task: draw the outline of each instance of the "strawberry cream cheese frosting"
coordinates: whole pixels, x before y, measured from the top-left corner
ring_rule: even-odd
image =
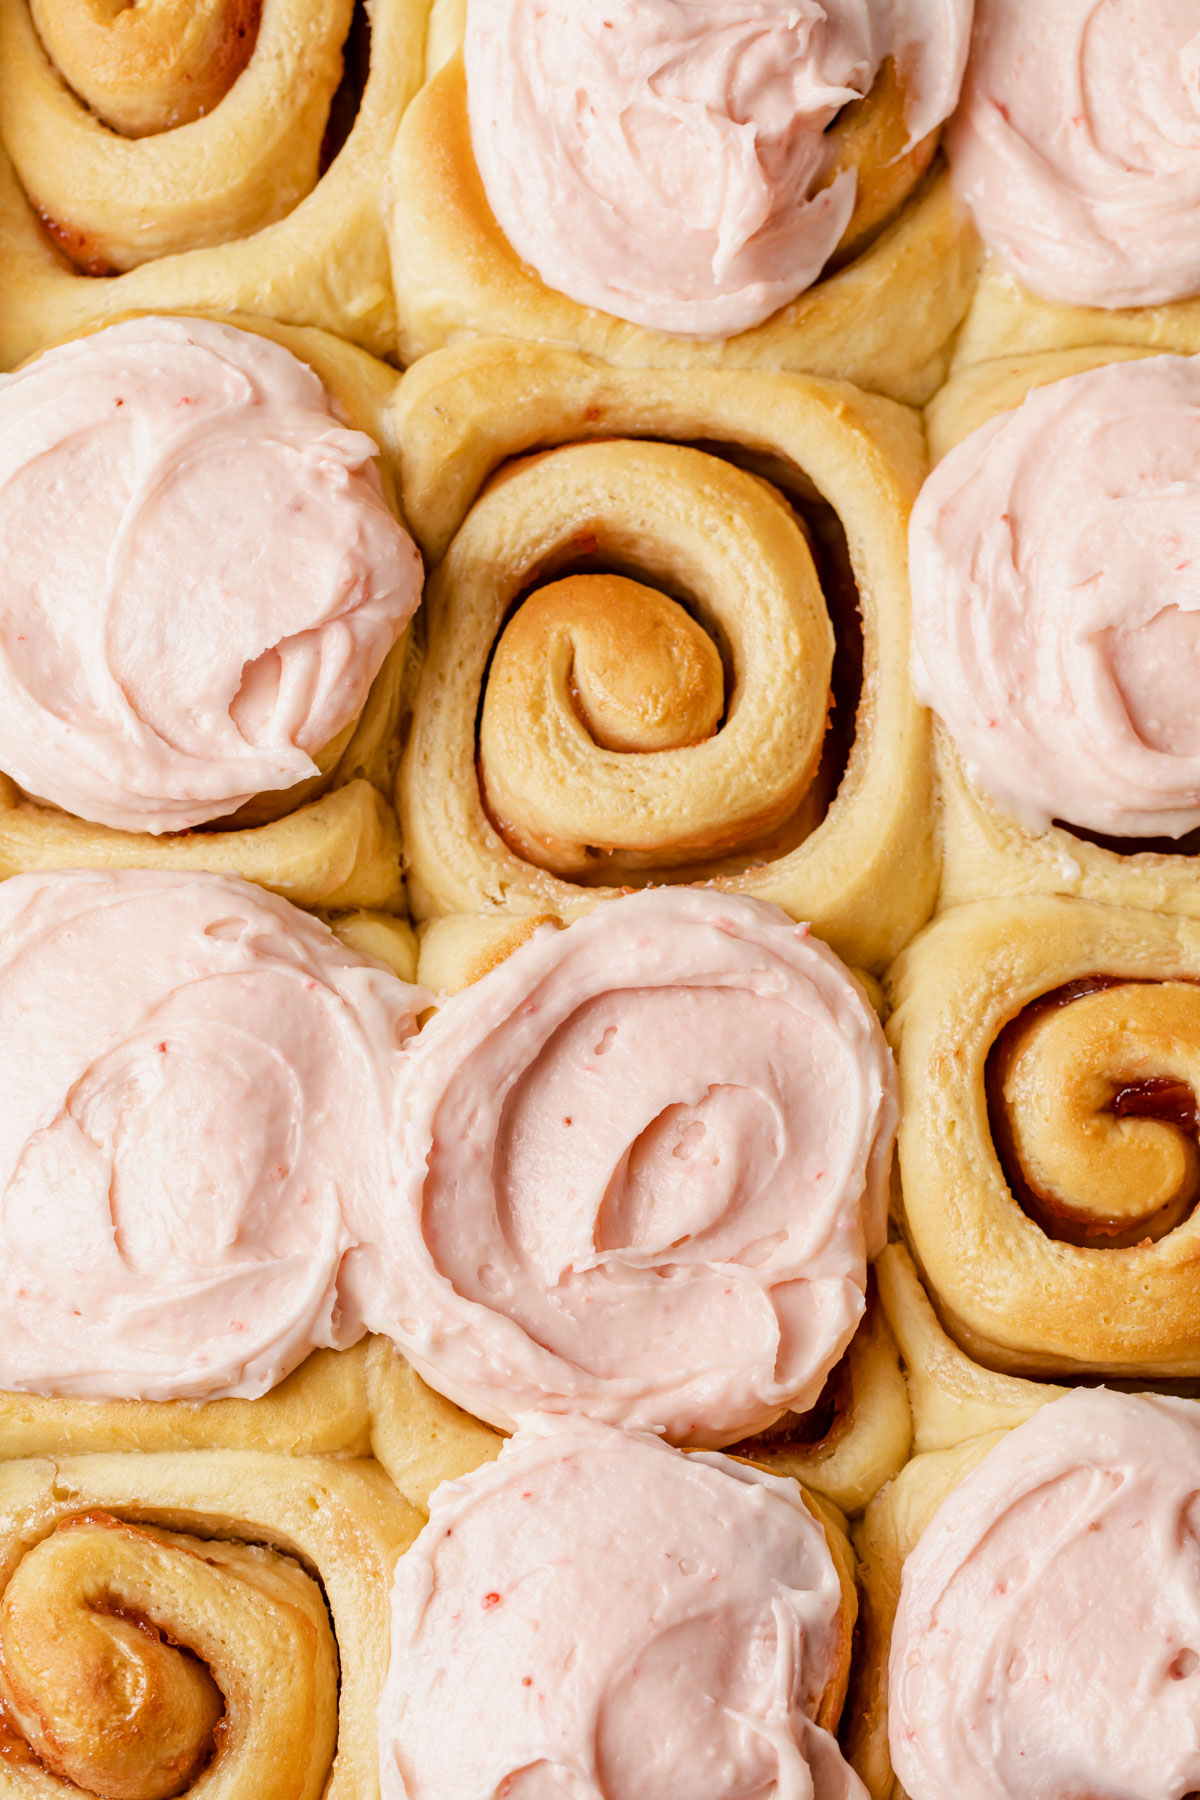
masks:
[[[1034,1796],[1105,1796],[1105,1800],[1186,1800],[1200,1785],[1200,1406],[1184,1400],[1082,1389],[1050,1404],[1002,1440],[944,1502],[906,1562],[891,1647],[889,1727],[892,1763],[907,1793],[919,1800],[1030,1800]]]
[[[1049,299],[1109,309],[1173,301],[1200,292],[1200,10],[1188,0],[979,0],[973,49],[960,110],[948,139],[953,176],[987,244],[1028,287]]]
[[[360,713],[370,684],[418,603],[422,578],[420,555],[384,501],[373,440],[344,426],[317,376],[283,347],[261,336],[212,321],[150,317],[131,320],[55,348],[0,381],[0,559],[4,568],[4,605],[0,613],[0,766],[33,796],[102,825],[159,833],[179,830],[229,814],[258,793],[287,789],[318,772],[315,759]]]
[[[405,1185],[374,1231],[381,1255],[363,1287],[368,1324],[392,1337],[432,1386],[502,1427],[523,1411],[583,1412],[613,1424],[661,1430],[678,1442],[724,1444],[766,1427],[785,1410],[811,1407],[863,1313],[867,1258],[884,1243],[887,1177],[896,1120],[895,1075],[879,1025],[861,989],[831,952],[769,904],[700,890],[660,889],[605,903],[563,932],[547,927],[485,978],[448,1001],[405,1057],[400,1146]]]
[[[866,1800],[866,1791],[815,1718],[827,1689],[837,1687],[848,1646],[840,1580],[824,1534],[794,1484],[713,1453],[685,1455],[651,1438],[617,1432],[592,1422],[528,1419],[494,1462],[435,1490],[427,1526],[398,1566],[393,1595],[392,1654],[379,1712],[382,1800],[460,1800],[466,1795],[522,1800],[842,1800]]]
[[[248,883],[218,876],[121,871],[14,876],[0,885],[0,1313],[0,1389],[110,1399],[254,1397],[269,1389],[317,1346],[346,1347],[363,1329],[340,1290],[344,1258],[354,1249],[369,1200],[392,1185],[390,1115],[402,1047],[427,996],[345,949],[325,926]]]
[[[856,175],[847,169],[829,181],[831,150],[825,131],[841,109],[867,94],[885,57],[894,57],[905,89],[909,143],[922,139],[949,115],[958,95],[970,34],[970,0],[618,0],[469,0],[465,52],[472,145],[489,203],[511,246],[549,285],[577,301],[658,331],[724,337],[758,324],[812,284],[837,246],[855,205]]]
[[[940,716],[978,784],[1034,829],[1056,820],[1117,837],[1181,836],[1200,824],[1200,442],[1200,364],[1189,358],[1158,357],[1116,363],[1032,391],[1019,408],[994,419],[952,449],[928,478],[913,512],[910,540],[914,622],[914,682],[918,695]]]

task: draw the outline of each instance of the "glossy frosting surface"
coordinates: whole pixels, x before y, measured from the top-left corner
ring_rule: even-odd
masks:
[[[51,350],[0,382],[0,558],[5,572],[0,627],[0,766],[28,792],[89,820],[134,831],[171,832],[229,814],[254,795],[288,788],[318,772],[314,758],[358,715],[375,674],[418,603],[422,579],[420,555],[384,501],[372,439],[342,424],[315,373],[267,338],[212,321],[148,317],[126,321]]]
[[[969,36],[970,0],[666,0],[469,0],[465,51],[472,145],[492,210],[512,247],[549,285],[577,301],[662,332],[725,337],[761,322],[813,282],[838,244],[854,206],[856,177],[852,169],[827,182],[831,147],[823,133],[842,108],[868,93],[884,57],[894,55],[906,95],[906,124],[915,143],[948,116],[957,97]]]
[[[1200,1786],[1200,1406],[1178,1399],[1079,1390],[1048,1405],[1001,1441],[944,1502],[906,1562],[891,1651],[889,1721],[892,1762],[908,1793],[921,1800],[1031,1800],[1031,1796],[1104,1796],[1113,1800],[1182,1800]]]
[[[811,1722],[839,1655],[841,1592],[832,1556],[796,1485],[712,1453],[686,1456],[651,1438],[618,1433],[592,1422],[529,1419],[493,1462],[435,1492],[428,1525],[399,1565],[393,1595],[392,1656],[379,1711],[383,1800],[459,1800],[466,1794],[525,1800],[815,1800],[865,1800],[865,1791],[828,1734]]]
[[[218,876],[121,871],[14,876],[0,884],[0,1224],[0,1389],[112,1399],[255,1397],[276,1383],[318,1345],[349,1345],[363,1328],[340,1290],[343,1258],[358,1240],[367,1202],[392,1183],[389,1126],[402,1047],[425,995],[345,949],[325,926],[249,883]]]
[[[1050,299],[1108,308],[1149,305],[1200,292],[1200,18],[1193,0],[981,0],[963,102],[948,140],[955,183],[970,205],[984,240],[1028,287]]]
[[[975,780],[1011,812],[1039,830],[1054,819],[1118,837],[1180,836],[1200,824],[1200,719],[1195,704],[1200,671],[1200,365],[1184,357],[1123,361],[1034,390],[1016,411],[998,416],[955,447],[930,475],[914,509],[910,537],[914,622],[914,680],[918,695],[943,719]]]
[[[659,889],[605,903],[563,932],[546,928],[480,982],[449,1000],[406,1057],[400,1162],[408,1173],[399,1202],[375,1227],[382,1251],[365,1306],[371,1328],[391,1335],[434,1387],[502,1426],[523,1411],[585,1412],[612,1423],[660,1429],[679,1442],[729,1443],[813,1402],[863,1313],[866,1261],[884,1242],[887,1175],[896,1120],[895,1073],[877,1020],[859,986],[831,953],[771,905],[697,889]]]

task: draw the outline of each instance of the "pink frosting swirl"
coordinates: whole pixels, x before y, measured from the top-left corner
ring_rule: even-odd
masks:
[[[527,1419],[496,1461],[434,1492],[428,1525],[399,1564],[394,1588],[392,1654],[379,1709],[382,1800],[461,1800],[465,1795],[521,1800],[846,1800],[866,1800],[866,1791],[814,1717],[844,1649],[839,1576],[823,1533],[794,1484],[713,1453],[684,1455],[649,1437],[617,1432],[594,1422]]]
[[[1032,1800],[1032,1796],[1104,1796],[1113,1800],[1183,1800],[1200,1786],[1200,1407],[1183,1400],[1082,1390],[1050,1404],[1003,1440],[944,1502],[905,1565],[891,1648],[889,1728],[893,1767],[913,1800]]]
[[[612,1423],[662,1430],[678,1442],[725,1444],[766,1426],[787,1409],[811,1406],[863,1313],[867,1257],[882,1246],[896,1105],[891,1057],[865,995],[831,952],[769,904],[699,890],[660,889],[605,903],[563,932],[547,928],[480,982],[447,1002],[406,1057],[400,1159],[410,1174],[375,1230],[382,1252],[365,1306],[372,1328],[390,1334],[433,1386],[500,1426],[526,1411],[584,1412]]]
[[[914,509],[910,537],[914,622],[914,682],[919,696],[940,715],[978,784],[1034,829],[1054,819],[1120,837],[1179,836],[1200,825],[1200,718],[1195,707],[1200,670],[1200,365],[1190,358],[1162,357],[1113,364],[1033,391],[1016,411],[998,416],[954,448],[930,475]]]
[[[952,172],[986,242],[1031,289],[1053,300],[1110,308],[1168,302],[1200,291],[1200,18],[1194,0],[980,0],[973,49],[960,110],[949,138]]]
[[[123,871],[16,876],[0,884],[0,1208],[0,1389],[113,1399],[253,1397],[269,1389],[318,1345],[343,1346],[362,1334],[360,1321],[338,1292],[344,1259],[357,1242],[368,1200],[394,1183],[390,1149],[397,1066],[425,995],[345,949],[325,926],[251,884],[225,877]]]
[[[969,37],[971,0],[670,0],[469,0],[465,53],[472,145],[490,205],[510,244],[547,284],[579,302],[662,332],[724,337],[759,323],[811,285],[836,247],[854,208],[856,176],[848,170],[823,187],[831,161],[825,129],[843,107],[868,93],[884,57],[895,55],[906,85],[910,142],[922,138],[948,116],[957,98]]]
[[[318,772],[314,757],[356,717],[385,656],[419,603],[420,555],[385,503],[371,438],[341,423],[319,379],[287,350],[265,338],[211,320],[136,318],[53,349],[0,382],[0,545],[5,603],[0,615],[0,764],[26,791],[96,823],[161,834],[229,814],[256,794],[286,789]]]

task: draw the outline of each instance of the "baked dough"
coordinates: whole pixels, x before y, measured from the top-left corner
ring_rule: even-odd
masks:
[[[236,70],[237,32],[253,33],[254,8],[239,0],[203,7],[165,3],[115,13],[78,0],[5,0],[0,9],[0,299],[0,368],[85,327],[136,310],[248,311],[299,324],[323,326],[382,355],[393,348],[395,328],[381,192],[387,155],[404,109],[420,84],[428,0],[380,0],[370,11],[370,67],[355,122],[339,154],[323,174],[317,161],[352,12],[351,0],[264,0],[252,51],[241,72],[203,116],[189,119],[180,111],[213,58]],[[213,22],[216,51],[199,44],[196,68],[173,67],[201,19]],[[159,81],[165,90],[159,117],[138,119],[136,108]],[[44,43],[62,42],[70,72],[56,66]],[[39,206],[53,222],[72,263],[38,219]]]
[[[972,781],[945,727],[934,719],[933,735],[943,871],[938,905],[945,907],[996,895],[1026,893],[1061,894],[1200,917],[1200,879],[1194,854],[1153,850],[1112,850],[1056,823],[1039,832],[1006,811]],[[1104,365],[1148,357],[1156,350],[1113,341],[1028,355],[1008,355],[957,371],[927,409],[927,431],[933,463],[939,462],[956,444],[1000,414],[1016,408],[1033,390]],[[1164,350],[1189,347],[1179,341],[1158,346]],[[1191,348],[1200,347],[1199,331]]]
[[[859,1513],[881,1486],[900,1470],[909,1455],[912,1429],[906,1388],[900,1370],[896,1345],[869,1275],[865,1317],[832,1373],[816,1406],[807,1414],[788,1413],[757,1437],[732,1445],[730,1453],[745,1456],[776,1474],[790,1476],[849,1516]],[[417,980],[441,998],[459,992],[497,967],[540,928],[563,923],[548,917],[512,918],[456,914],[431,921],[421,929]],[[883,1002],[869,976],[865,986],[878,1010]]]
[[[420,1529],[421,1518],[371,1462],[211,1449],[152,1454],[39,1457],[0,1463],[0,1684],[6,1704],[5,1786],[13,1795],[62,1792],[52,1773],[71,1778],[84,1793],[154,1797],[183,1791],[236,1796],[251,1787],[276,1800],[369,1800],[378,1791],[374,1712],[388,1657],[388,1585],[396,1559]]]
[[[388,912],[403,906],[398,832],[389,799],[397,757],[397,731],[405,691],[408,637],[407,631],[388,654],[356,723],[341,733],[324,756],[325,774],[282,793],[262,797],[212,828],[157,837],[91,823],[26,797],[12,781],[0,774],[0,878],[30,869],[117,867],[200,869],[243,875],[304,906],[329,910],[365,908]],[[366,431],[380,446],[379,470],[390,502],[396,508],[389,401],[395,385],[394,373],[358,348],[324,333],[237,314],[220,315],[222,322],[272,338],[313,369],[356,429]]]
[[[724,341],[668,337],[578,304],[547,287],[514,253],[493,218],[472,153],[461,55],[457,43],[412,104],[397,136],[389,172],[389,226],[401,357],[406,363],[464,337],[495,334],[573,348],[625,367],[798,369],[840,379],[919,405],[943,380],[954,334],[968,303],[978,261],[977,240],[937,161],[887,226],[847,263],[759,325]],[[434,59],[444,57],[456,27],[447,20],[438,24]]]
[[[817,378],[695,371],[623,372],[563,352],[491,341],[435,353],[404,375],[392,410],[406,519],[435,567],[424,606],[427,643],[397,792],[415,917],[471,912],[573,918],[631,881],[697,879],[783,905],[856,967],[881,968],[930,912],[934,883],[925,718],[909,690],[905,527],[923,467],[923,447],[911,414],[893,404]],[[527,701],[499,698],[494,720],[505,763],[533,804],[533,823],[502,834],[488,813],[476,763],[476,720],[493,706],[491,662],[513,602],[584,552],[603,572],[630,575],[664,590],[683,635],[686,597],[732,665],[717,701],[725,726],[691,746],[694,720],[684,720],[669,750],[606,750],[571,709],[569,627],[548,621]],[[844,535],[853,606],[861,614],[863,669],[857,696],[843,690],[842,719],[856,706],[855,735],[836,791],[826,806],[818,778],[783,825],[775,767],[803,788],[807,763],[792,741],[772,742],[773,711],[809,693],[819,736],[828,688],[813,680],[808,658],[825,654],[812,561],[780,491],[809,518],[819,560],[831,567],[816,534]],[[668,633],[647,672],[620,647],[612,661],[627,717],[654,713],[660,688],[678,698],[669,670],[682,651]],[[563,792],[583,811],[608,806],[606,836],[569,844],[537,812]],[[573,589],[603,615],[595,577]],[[546,451],[484,485],[506,458]],[[523,682],[532,680],[528,648],[511,659]],[[671,819],[687,815],[686,843],[671,842]],[[793,730],[814,742],[811,713]],[[853,628],[843,634],[843,656],[853,656]]]
[[[887,978],[894,1009],[888,1031],[901,1068],[902,1108],[899,1149],[903,1227],[948,1329],[971,1355],[995,1368],[1043,1375],[1065,1370],[1153,1378],[1200,1375],[1200,1317],[1195,1280],[1200,1258],[1200,1163],[1191,1108],[1200,1084],[1200,923],[1185,919],[1048,896],[961,905],[943,914],[900,957]]]

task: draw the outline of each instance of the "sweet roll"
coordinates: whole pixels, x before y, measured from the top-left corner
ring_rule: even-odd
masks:
[[[715,1453],[681,1454],[652,1437],[615,1431],[589,1420],[527,1419],[493,1465],[437,1491],[427,1526],[399,1565],[392,1599],[392,1659],[378,1714],[383,1800],[449,1800],[466,1792],[626,1800],[668,1788],[683,1800],[707,1800],[715,1793],[796,1792],[821,1800],[861,1800],[864,1790],[841,1756],[834,1736],[845,1686],[855,1608],[852,1563],[835,1522],[824,1523],[795,1484]]]
[[[694,6],[674,0],[622,0],[602,16],[578,0],[540,8],[526,0],[473,0],[431,30],[431,77],[402,122],[391,163],[389,205],[401,352],[407,362],[467,335],[501,335],[573,347],[619,365],[790,368],[830,375],[919,404],[938,385],[974,276],[975,240],[933,160],[941,126],[956,102],[970,31],[968,0],[928,0],[896,9],[868,0]]]
[[[935,889],[924,722],[908,687],[904,529],[923,454],[910,413],[843,386],[799,377],[687,373],[625,374],[567,355],[495,343],[437,353],[405,374],[393,410],[406,515],[434,567],[427,590],[425,653],[397,793],[415,916],[498,912],[571,918],[631,885],[696,880],[782,904],[857,966],[881,968],[929,912]]]
[[[902,1115],[899,1142],[903,1226],[949,1331],[978,1361],[1025,1372],[1087,1371],[1134,1377],[1196,1376],[1200,1371],[1196,1284],[1200,1183],[1196,1098],[1200,1088],[1200,930],[1194,921],[1065,899],[1030,897],[955,907],[941,916],[900,958],[888,980],[895,1009],[888,1029],[901,1069]]]
[[[400,117],[421,79],[427,0],[388,0],[357,10],[352,0],[155,0],[132,7],[101,0],[5,0],[0,10],[0,368],[84,327],[137,309],[243,310],[302,325],[320,325],[383,355],[393,347],[394,320],[381,188],[387,157]]]
[[[977,0],[973,46],[958,112],[946,138],[954,186],[970,210],[989,253],[955,352],[956,368],[997,357],[1093,344],[1137,344],[1184,352],[1200,351],[1200,41],[1190,0],[1059,0],[1048,10],[1017,0]]]
[[[247,883],[216,877],[127,871],[18,876],[0,884],[5,1090],[2,1118],[3,1337],[0,1389],[105,1400],[252,1398],[273,1388],[317,1347],[348,1347],[364,1330],[352,1295],[354,1255],[370,1213],[388,1200],[397,1178],[393,1141],[398,1065],[426,995],[343,947],[324,925]]]
[[[940,457],[914,508],[910,533],[915,687],[937,716],[935,743],[942,806],[943,906],[1003,892],[1060,892],[1158,909],[1200,912],[1193,835],[1200,824],[1200,744],[1190,729],[1192,672],[1200,651],[1195,515],[1200,470],[1200,363],[1110,348],[996,362],[956,377],[930,411],[931,433]]]
[[[430,1384],[473,1413],[505,1428],[527,1410],[579,1413],[705,1445],[733,1442],[813,1405],[863,1315],[867,1257],[881,1246],[894,1122],[893,1073],[878,1023],[860,987],[824,946],[763,903],[698,891],[660,890],[609,903],[563,931],[543,930],[483,979],[447,1001],[406,1052],[401,1072],[398,1192],[367,1231],[361,1305],[369,1327],[390,1337]]]
[[[379,1790],[373,1721],[388,1654],[388,1585],[397,1559],[416,1535],[422,1520],[371,1462],[213,1450],[166,1454],[69,1456],[0,1462],[0,1725],[6,1790],[14,1795],[93,1794],[100,1800],[167,1800],[176,1795],[234,1796],[252,1789],[274,1800],[367,1800]]]
[[[420,598],[421,557],[389,505],[375,438],[348,425],[348,414],[379,429],[381,384],[365,358],[310,333],[285,342],[217,320],[138,318],[61,345],[0,382],[0,534],[8,569],[0,765],[18,790],[0,816],[15,838],[31,837],[27,861],[171,862],[202,846],[178,835],[219,822],[230,837],[211,852],[260,876],[253,829],[335,787],[325,819],[308,814],[309,833],[280,831],[281,851],[319,861],[322,840],[355,825],[362,850],[372,809],[383,855],[395,832],[363,777],[386,784],[389,728],[394,732],[407,623]],[[358,871],[358,891],[338,897],[326,870],[324,903],[386,903],[398,887],[398,867],[381,860]],[[165,840],[128,854],[142,832]],[[33,827],[41,820],[47,842],[43,859]],[[321,374],[292,351],[326,364]],[[290,887],[286,864],[275,884]]]

